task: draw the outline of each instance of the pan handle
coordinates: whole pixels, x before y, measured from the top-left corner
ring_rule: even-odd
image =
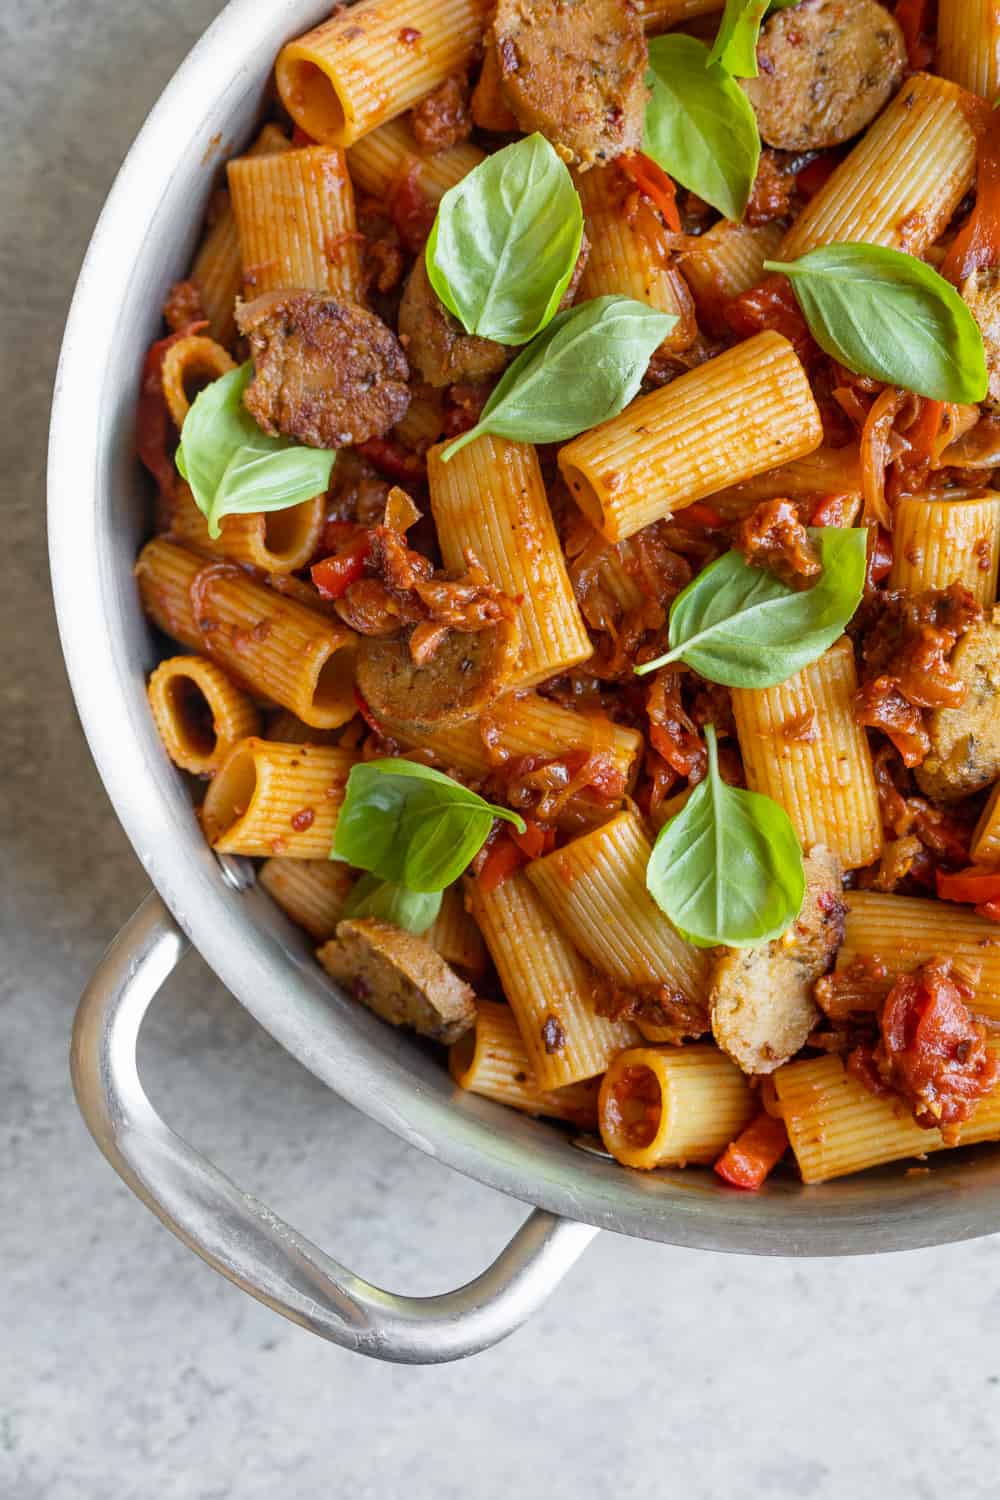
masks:
[[[384,1291],[351,1272],[242,1190],[164,1124],[144,1092],[137,1069],[136,1049],[141,1023],[154,996],[188,949],[186,938],[156,893],[149,895],[109,947],[82,998],[74,1027],[70,1067],[79,1107],[96,1142],[123,1180],[178,1238],[231,1281],[291,1321],[345,1348],[382,1360],[411,1364],[443,1363],[481,1351],[508,1336],[540,1306],[579,1257],[597,1230],[540,1210],[533,1211],[497,1259],[478,1278],[455,1290],[429,1297],[407,1297]]]

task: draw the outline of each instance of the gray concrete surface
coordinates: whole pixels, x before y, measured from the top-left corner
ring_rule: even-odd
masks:
[[[148,105],[216,8],[215,0],[4,0],[0,10],[0,304],[0,487],[6,567],[0,590],[0,1267],[0,1496],[5,1500],[395,1500],[677,1497],[761,1497],[765,1500],[995,1495],[1000,1395],[1000,1246],[994,1241],[874,1260],[797,1263],[704,1256],[603,1237],[540,1316],[508,1345],[464,1365],[427,1371],[384,1368],[328,1348],[254,1304],[198,1263],[142,1209],[97,1155],[73,1110],[65,1053],[75,999],[103,946],[142,895],[145,881],[108,806],[74,719],[48,603],[43,530],[43,462],[50,384],[71,283],[103,194]],[[146,1050],[153,1094],[171,1119],[243,1183],[367,1274],[404,1290],[433,1291],[478,1271],[521,1219],[522,1209],[439,1168],[335,1100],[252,1024],[197,960],[189,960],[158,1009]]]

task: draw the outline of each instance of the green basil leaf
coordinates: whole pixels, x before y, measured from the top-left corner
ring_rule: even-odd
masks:
[[[433,924],[440,910],[442,899],[442,892],[417,892],[395,883],[382,880],[376,875],[366,874],[355,885],[342,911],[342,919],[376,917],[418,935],[427,931]]]
[[[726,0],[724,14],[706,65],[717,64],[733,77],[758,77],[758,68],[756,50],[762,21],[768,9],[769,0]]]
[[[255,372],[251,361],[217,379],[199,393],[188,412],[183,425],[176,462],[179,473],[189,483],[196,503],[208,521],[209,535],[219,537],[219,523],[225,515],[268,512],[300,504],[327,490],[336,453],[297,445],[289,439],[265,435],[244,406],[241,398]]]
[[[805,874],[801,846],[786,812],[773,800],[761,794],[728,786],[719,775],[715,729],[707,724],[708,770],[705,779],[695,787],[682,810],[660,830],[647,867],[646,883],[651,896],[681,934],[696,946],[750,947],[778,938],[797,918],[805,893]]]
[[[536,133],[491,155],[443,196],[425,250],[427,273],[437,296],[470,333],[507,345],[525,344],[550,322],[569,283],[579,255],[583,231],[582,206],[567,168],[545,137]]]
[[[787,274],[813,336],[824,351],[850,370],[932,399],[958,403],[977,403],[986,396],[988,377],[982,335],[970,311],[955,289],[929,266],[914,257],[894,249],[862,243],[835,243],[807,253],[792,263],[765,261],[765,270]]]
[[[815,660],[840,636],[862,599],[865,577],[867,532],[865,528],[810,527],[809,535],[818,545],[823,570],[814,585],[802,591],[791,588],[769,570],[752,566],[739,551],[730,551],[699,573],[674,601],[669,616],[668,653],[635,669],[640,676],[678,659],[707,679],[731,687],[762,688],[779,684]]]
[[[646,80],[652,92],[645,115],[643,149],[670,175],[730,219],[739,220],[743,216],[753,186],[760,155],[760,139],[753,109],[742,89],[717,62],[710,65],[708,49],[697,39],[677,33],[653,39],[649,45],[650,68]]]
[[[344,802],[339,812],[331,856],[415,892],[438,892],[456,881],[487,839],[495,818],[503,819],[524,832],[525,824],[517,814],[489,803],[442,773],[421,764],[403,759],[382,759],[353,766],[348,780]]]
[[[455,440],[442,454],[444,462],[485,431],[514,440],[537,443],[562,442],[619,413],[638,392],[651,355],[674,326],[677,318],[625,297],[608,294],[564,311],[513,361],[485,404],[478,425]]]

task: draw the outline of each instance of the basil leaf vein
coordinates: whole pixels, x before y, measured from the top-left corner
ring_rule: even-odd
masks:
[[[645,116],[643,148],[667,173],[734,221],[743,218],[759,163],[760,139],[754,112],[744,92],[722,66],[710,60],[709,49],[697,39],[677,33],[656,38],[650,42],[647,80],[651,93]]]
[[[439,892],[456,880],[482,847],[497,817],[525,832],[525,823],[515,812],[493,805],[440,772],[416,762],[399,759],[381,759],[353,766],[348,780],[345,799],[338,816],[331,856],[416,893]]]
[[[822,349],[850,370],[935,400],[971,404],[985,399],[988,375],[982,335],[969,309],[955,289],[931,267],[912,256],[890,248],[863,243],[835,243],[809,252],[791,263],[765,261],[765,270],[787,274],[812,334]]]
[[[485,404],[478,425],[455,440],[441,455],[445,462],[483,432],[519,441],[546,443],[564,441],[618,414],[638,392],[651,355],[677,322],[675,315],[658,312],[645,304],[622,296],[606,295],[565,310],[513,361]]]
[[[536,133],[491,155],[443,196],[425,250],[428,277],[439,298],[470,333],[510,346],[527,343],[551,321],[570,282],[580,251],[583,232],[583,209],[567,168],[545,137]]]
[[[822,571],[815,584],[804,590],[793,589],[768,570],[754,567],[736,550],[730,551],[699,573],[674,601],[669,613],[668,653],[635,669],[640,676],[679,659],[708,680],[732,687],[762,688],[779,684],[815,660],[840,636],[862,599],[865,578],[867,531],[863,528],[809,528],[809,535],[818,546]]]
[[[681,934],[696,946],[754,947],[782,935],[797,917],[805,894],[805,874],[801,846],[785,810],[762,794],[728,786],[719,775],[715,726],[705,726],[709,767],[705,779],[695,787],[682,810],[661,829],[647,866],[646,883],[651,896]]]
[[[179,473],[189,484],[196,503],[206,518],[210,537],[219,537],[221,520],[225,515],[270,512],[300,504],[327,490],[336,453],[301,446],[288,439],[264,434],[242,403],[243,394],[255,373],[250,361],[210,383],[194,400],[184,420],[176,462]]]
[[[706,65],[717,64],[733,77],[758,77],[758,70],[756,51],[761,25],[769,6],[769,0],[726,0],[723,16]]]
[[[354,886],[342,911],[342,919],[375,917],[393,924],[417,935],[424,933],[433,925],[442,904],[442,892],[418,892],[371,874],[365,874]]]

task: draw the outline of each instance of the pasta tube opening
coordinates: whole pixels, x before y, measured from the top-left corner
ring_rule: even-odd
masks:
[[[607,1147],[618,1160],[634,1166],[645,1166],[654,1143],[664,1128],[665,1104],[660,1078],[655,1070],[643,1062],[633,1061],[608,1075],[606,1089],[602,1090],[601,1119],[602,1136]]]
[[[354,695],[355,655],[354,650],[344,650],[342,646],[324,647],[325,656],[319,667],[312,697],[312,705],[317,723],[325,719],[331,720],[327,727],[336,727],[344,722],[344,705],[353,701]]]
[[[317,497],[284,510],[265,513],[263,518],[264,528],[263,545],[276,571],[301,568],[306,565],[315,547],[318,531],[317,520],[321,522],[324,497]]]
[[[149,679],[148,692],[151,709],[165,748],[172,761],[182,769],[196,775],[209,776],[220,766],[236,742],[257,732],[259,717],[253,702],[216,664],[195,656],[179,656],[163,661]]]
[[[599,494],[583,470],[570,462],[564,461],[561,466],[563,477],[575,501],[586,517],[598,531],[603,532],[605,525],[605,515]]]
[[[191,755],[209,759],[214,753],[217,741],[210,702],[194,678],[176,673],[170,679],[166,691],[168,703],[176,725],[181,746]]]
[[[192,334],[167,348],[163,358],[161,379],[163,392],[172,420],[179,431],[196,396],[209,384],[235,368],[234,361],[225,349],[213,339]]]
[[[348,131],[347,105],[338,90],[333,76],[305,56],[296,55],[293,43],[280,54],[276,67],[276,77],[281,97],[289,107],[294,102],[293,116],[314,139],[336,143],[346,136],[353,138],[353,133]]]
[[[257,790],[258,778],[254,748],[255,742],[251,740],[235,749],[212,781],[202,807],[203,826],[209,842],[213,844],[230,832],[249,810]]]

